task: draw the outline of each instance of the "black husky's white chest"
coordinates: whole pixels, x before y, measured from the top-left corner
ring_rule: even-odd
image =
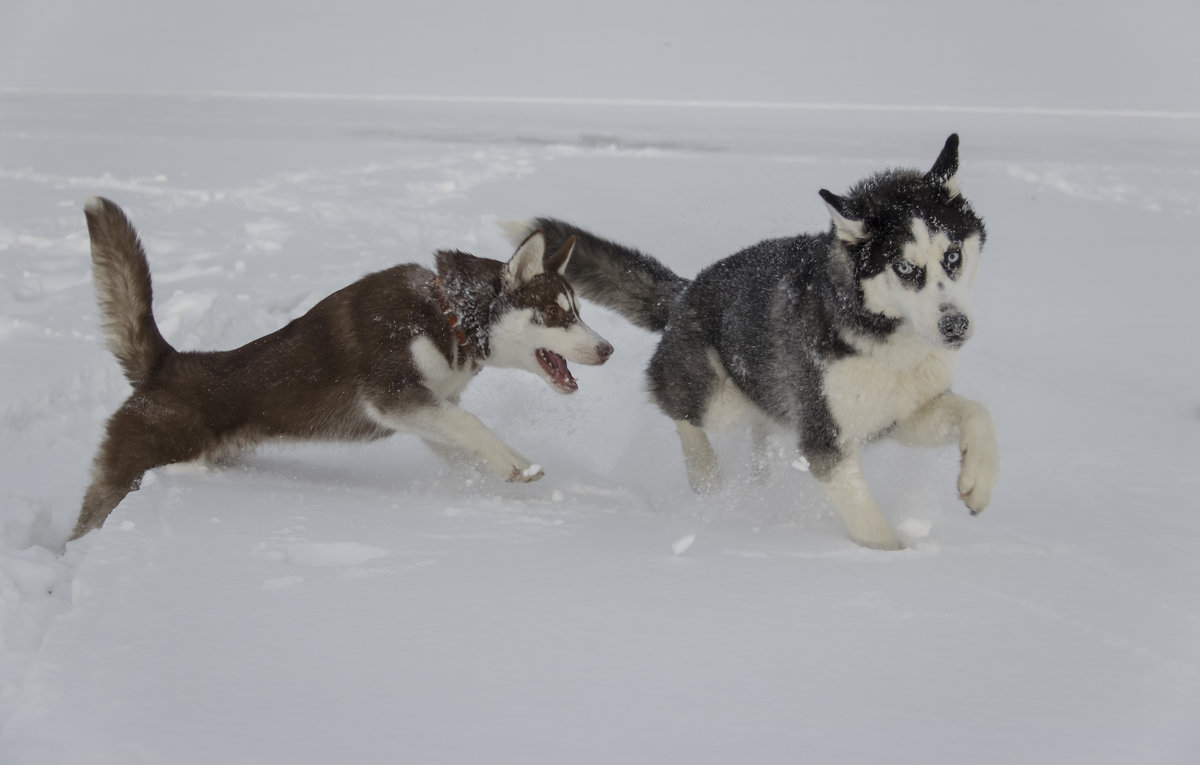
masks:
[[[824,375],[824,391],[828,408],[838,429],[841,444],[857,443],[874,436],[910,416],[924,405],[950,388],[956,368],[957,354],[953,351],[934,348],[910,331],[902,330],[884,343],[862,341],[852,343],[859,352],[855,355],[839,359],[829,364]]]

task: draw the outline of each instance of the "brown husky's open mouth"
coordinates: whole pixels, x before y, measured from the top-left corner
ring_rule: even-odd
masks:
[[[578,388],[578,384],[568,368],[566,360],[560,355],[541,347],[536,351],[535,355],[540,365],[549,377],[552,383],[560,392],[567,393],[575,392]]]

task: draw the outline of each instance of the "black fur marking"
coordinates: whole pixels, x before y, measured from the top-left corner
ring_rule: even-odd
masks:
[[[930,182],[927,176],[910,170],[889,170],[863,181],[853,187],[844,199],[850,217],[863,223],[868,238],[850,248],[859,279],[869,278],[892,266],[901,258],[904,245],[912,240],[911,224],[913,219],[922,219],[932,231],[943,231],[952,241],[961,242],[973,234],[979,234],[981,242],[987,237],[983,223],[961,195],[951,198],[944,186]]]
[[[957,242],[952,244],[942,258],[942,268],[951,280],[956,280],[960,274],[962,269],[963,261],[962,244]]]
[[[941,152],[926,177],[931,183],[943,185],[957,173],[959,164],[959,135],[951,134],[947,139]]]

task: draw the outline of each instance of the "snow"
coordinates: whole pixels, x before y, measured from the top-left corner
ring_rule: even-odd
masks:
[[[91,3],[45,0],[0,8],[0,763],[646,762],[1190,763],[1200,748],[1200,555],[1195,289],[1200,280],[1200,99],[1194,2],[1010,4],[984,9],[935,0],[897,5],[607,3],[570,13],[544,0],[508,6],[460,0],[431,3]],[[366,444],[269,447],[231,467],[174,466],[153,471],[100,530],[56,553],[74,519],[104,422],[129,389],[98,333],[82,208],[97,193],[125,206],[148,246],[162,331],[177,348],[230,348],[273,330],[360,275],[452,247],[503,260],[511,254],[496,221],[550,213],[655,254],[684,275],[757,240],[828,226],[817,188],[839,192],[886,165],[929,166],[949,132],[961,133],[963,192],[987,221],[989,238],[973,302],[979,329],[961,354],[956,390],[988,404],[1000,432],[1002,472],[992,508],[973,519],[955,495],[957,452],[875,445],[864,456],[864,472],[909,550],[888,554],[855,548],[784,438],[769,480],[751,477],[748,434],[735,432],[717,443],[730,485],[712,498],[688,490],[672,424],[646,400],[641,374],[656,339],[596,305],[582,305],[583,318],[617,347],[606,366],[579,369],[580,391],[561,397],[529,374],[485,369],[462,403],[546,474],[521,485],[446,466],[411,437]]]
[[[696,538],[694,534],[686,534],[672,543],[672,552],[677,556],[683,555],[692,545],[695,541]]]

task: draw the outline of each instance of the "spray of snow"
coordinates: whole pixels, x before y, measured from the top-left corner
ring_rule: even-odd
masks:
[[[694,534],[688,534],[672,542],[672,551],[675,556],[681,556],[690,548],[695,541],[696,538]]]

